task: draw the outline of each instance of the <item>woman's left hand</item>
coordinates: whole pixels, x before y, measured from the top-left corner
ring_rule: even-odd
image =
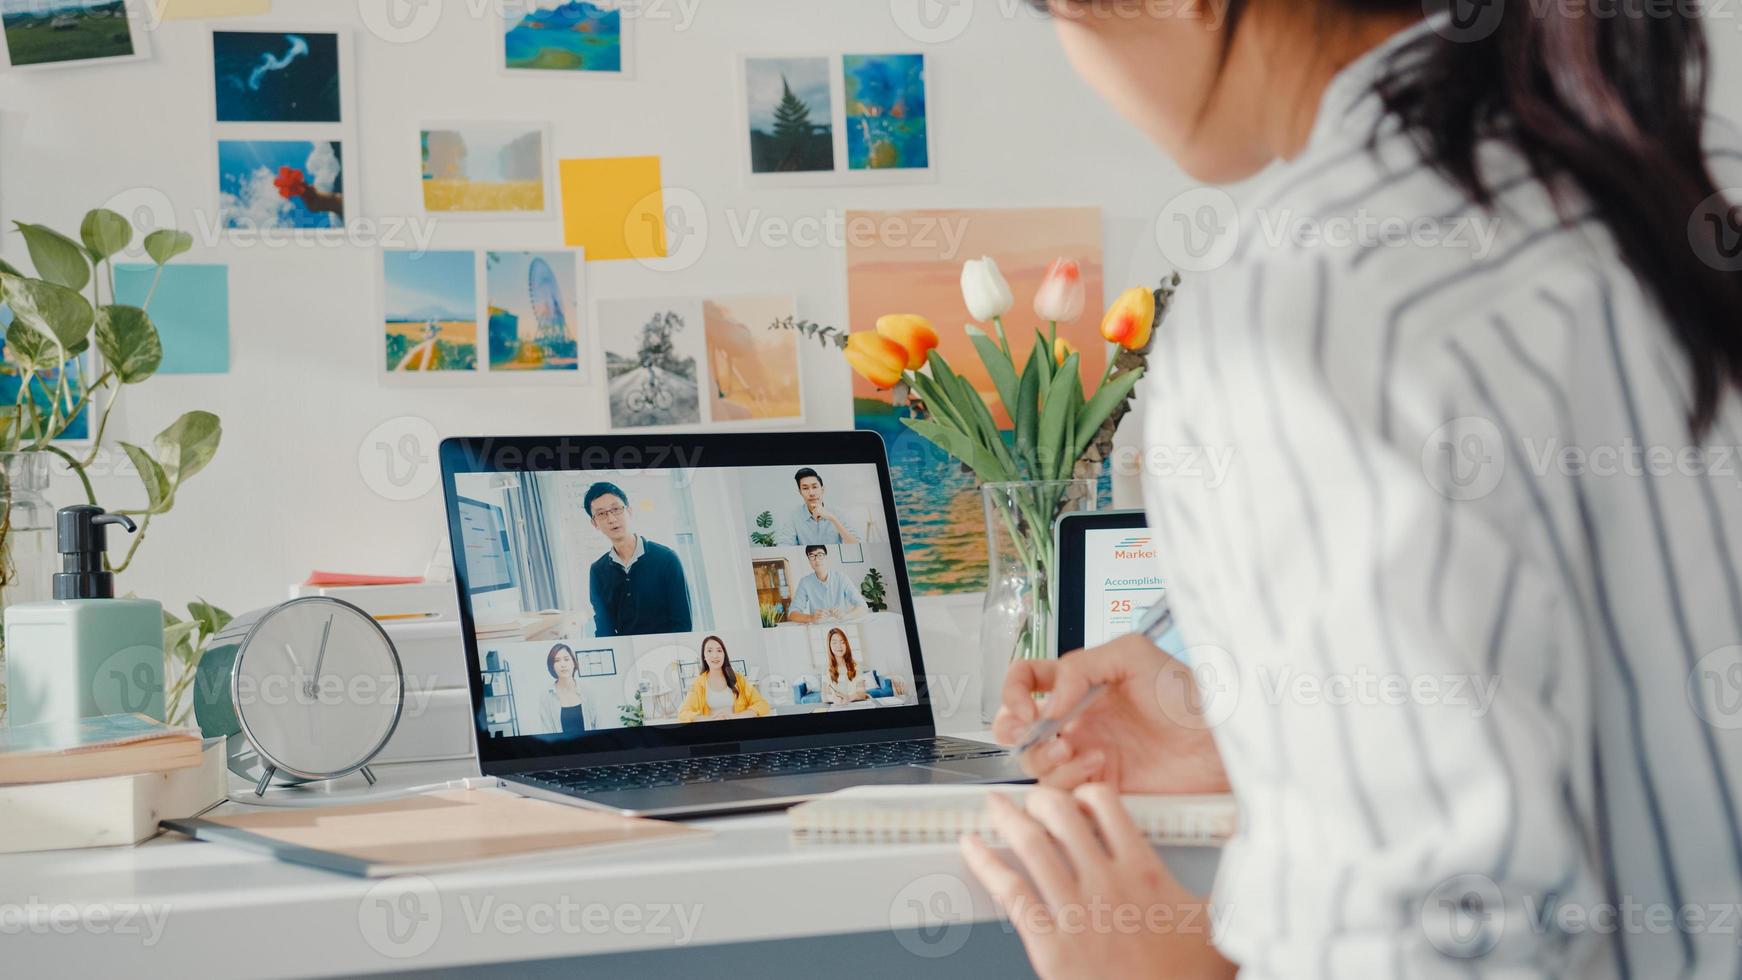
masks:
[[[1153,975],[1232,977],[1236,969],[1212,948],[1207,900],[1193,894],[1177,881],[1127,813],[1116,791],[1106,784],[1089,784],[1070,792],[1038,786],[1029,792],[1027,812],[993,791],[991,818],[1033,884],[975,835],[962,838],[964,858],[1016,929],[1038,974],[1045,978]]]

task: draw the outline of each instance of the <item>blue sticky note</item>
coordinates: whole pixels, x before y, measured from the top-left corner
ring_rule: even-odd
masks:
[[[151,297],[147,310],[160,335],[164,356],[158,373],[173,374],[227,373],[229,369],[229,327],[227,266],[209,265],[172,263],[163,267],[161,279],[151,293],[157,266],[146,264],[120,264],[115,267],[115,290],[118,304],[142,307],[149,292]]]

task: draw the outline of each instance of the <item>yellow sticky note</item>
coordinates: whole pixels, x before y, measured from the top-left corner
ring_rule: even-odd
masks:
[[[270,12],[271,0],[158,0],[156,5],[159,18],[168,20],[217,17],[262,15]]]
[[[659,156],[561,159],[559,165],[565,245],[584,248],[588,261],[633,258],[658,258],[667,255]]]

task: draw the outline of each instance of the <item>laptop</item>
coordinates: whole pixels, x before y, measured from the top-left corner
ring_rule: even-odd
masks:
[[[1185,645],[1169,613],[1166,585],[1157,561],[1158,549],[1142,509],[1071,512],[1060,516],[1054,524],[1054,545],[1058,572],[1054,648],[1061,655],[1080,649],[1098,646],[1132,632],[1144,632],[1175,659],[1186,660]]]
[[[883,441],[874,431],[634,436],[458,438],[440,444],[442,476],[481,771],[525,795],[642,816],[687,817],[779,808],[853,785],[927,785],[1026,781],[1005,748],[936,734]]]

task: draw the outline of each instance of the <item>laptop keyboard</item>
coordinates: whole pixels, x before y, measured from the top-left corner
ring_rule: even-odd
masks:
[[[865,769],[1000,756],[1008,750],[962,739],[937,738],[857,744],[733,755],[704,756],[655,762],[542,771],[518,776],[518,780],[570,792],[591,793],[783,775]]]

